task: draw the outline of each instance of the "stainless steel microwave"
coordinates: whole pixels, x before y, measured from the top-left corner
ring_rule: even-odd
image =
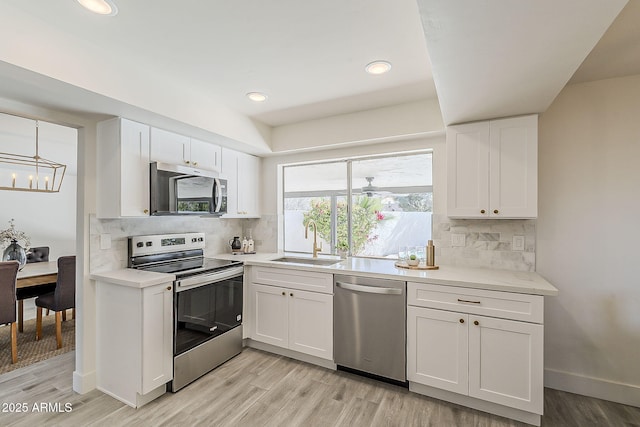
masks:
[[[178,165],[155,162],[151,162],[150,167],[150,215],[224,215],[227,211],[227,181],[218,177],[214,172]]]

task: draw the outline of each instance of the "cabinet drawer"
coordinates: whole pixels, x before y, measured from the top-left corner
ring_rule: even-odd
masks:
[[[408,282],[408,305],[440,309],[529,322],[543,324],[543,296],[477,289]]]
[[[266,285],[279,286],[296,289],[331,294],[333,293],[333,274],[320,273],[305,271],[264,267],[253,267],[252,272],[252,282]]]

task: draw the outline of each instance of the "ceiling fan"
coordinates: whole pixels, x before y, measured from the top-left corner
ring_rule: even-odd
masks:
[[[367,177],[364,179],[366,179],[368,183],[367,185],[363,187],[361,191],[367,195],[367,197],[371,197],[374,195],[389,194],[389,192],[380,190],[377,186],[373,186],[372,182],[374,179],[374,177]]]

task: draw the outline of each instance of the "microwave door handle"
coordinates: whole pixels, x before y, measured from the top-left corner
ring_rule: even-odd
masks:
[[[220,183],[219,179],[215,178],[214,181],[213,190],[214,188],[214,197],[215,203],[214,208],[214,212],[217,213],[219,212],[221,208],[222,194],[220,187]]]

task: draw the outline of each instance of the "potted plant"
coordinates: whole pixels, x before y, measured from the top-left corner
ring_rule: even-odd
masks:
[[[407,264],[410,266],[418,266],[420,262],[420,260],[415,254],[411,254],[407,260]]]
[[[343,241],[339,241],[336,246],[336,250],[338,255],[343,259],[347,257],[348,255],[349,247],[347,242]]]

